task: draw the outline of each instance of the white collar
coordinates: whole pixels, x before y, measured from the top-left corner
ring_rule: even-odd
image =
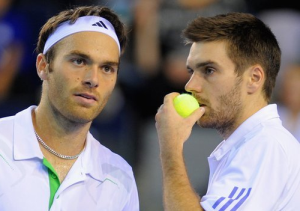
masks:
[[[222,140],[224,141],[220,144],[218,146],[210,155],[216,158],[216,160],[219,160],[226,154],[234,147],[239,145],[242,141],[244,141],[245,137],[254,130],[257,126],[262,125],[265,121],[276,118],[279,119],[279,116],[277,110],[277,105],[275,104],[271,104],[264,107],[257,112],[251,116],[240,125],[230,136],[227,140]]]
[[[13,154],[15,160],[26,160],[36,158],[42,160],[44,157],[37,140],[34,131],[34,127],[32,121],[32,115],[31,117],[32,110],[38,106],[30,106],[30,107],[20,112],[15,115],[14,125],[13,142]],[[84,173],[89,174],[95,179],[103,181],[105,175],[103,175],[102,167],[101,163],[102,163],[106,154],[103,147],[98,146],[97,140],[89,133],[88,134],[85,149],[79,157],[78,160]],[[99,148],[101,149],[99,153]]]

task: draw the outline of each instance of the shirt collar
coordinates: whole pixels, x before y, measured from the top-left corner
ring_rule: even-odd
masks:
[[[227,140],[223,140],[223,142],[212,152],[211,156],[215,157],[218,161],[234,147],[236,146],[245,139],[246,135],[249,133],[256,127],[271,119],[275,118],[279,119],[279,116],[277,110],[277,105],[275,104],[271,104],[264,107],[250,117],[239,126],[231,135]]]
[[[14,126],[14,139],[13,137],[14,147],[13,151],[15,160],[23,160],[27,159],[38,158],[42,160],[44,156],[41,151],[34,130],[34,125],[33,127],[31,112],[38,106],[30,106],[30,107],[20,112],[15,115]],[[101,167],[106,157],[103,155],[107,154],[103,148],[98,146],[99,145],[90,132],[88,132],[87,138],[86,145],[84,150],[79,158],[81,162],[81,167],[82,173],[88,174],[92,177],[97,180],[103,181],[105,178]]]
[[[31,117],[32,110],[36,108],[36,106],[30,106],[30,107],[16,114],[15,117],[14,124],[13,141],[14,149],[13,147],[14,158],[17,160],[23,160],[27,159],[36,158],[43,159],[43,155],[41,151],[36,137],[34,131],[34,129],[32,121],[32,115]]]

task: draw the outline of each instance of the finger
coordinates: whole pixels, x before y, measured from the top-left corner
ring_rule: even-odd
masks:
[[[181,95],[177,92],[173,92],[168,94],[164,97],[164,104],[174,103],[173,102],[174,98],[179,95]]]
[[[160,110],[161,112],[161,110],[163,106],[163,103],[157,110],[157,114]]]
[[[158,119],[158,118],[163,108],[164,104],[162,104],[158,109],[156,114],[155,116],[155,120],[157,123]]]
[[[200,107],[194,111],[188,118],[192,120],[194,122],[195,122],[201,118],[205,112],[205,108],[204,107]]]

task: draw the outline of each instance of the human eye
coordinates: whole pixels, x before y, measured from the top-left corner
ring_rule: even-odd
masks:
[[[111,74],[117,72],[117,68],[109,65],[104,65],[102,68],[105,73]]]
[[[194,73],[194,70],[190,68],[187,68],[188,75],[189,74],[193,75],[192,74]]]
[[[203,69],[205,75],[212,75],[215,71],[215,69],[211,67],[205,67],[204,70]]]
[[[86,60],[82,58],[72,58],[71,61],[74,65],[78,66],[82,66],[86,64]]]

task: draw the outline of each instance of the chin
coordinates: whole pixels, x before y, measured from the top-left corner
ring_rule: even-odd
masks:
[[[203,128],[216,128],[216,126],[218,123],[219,122],[211,118],[208,118],[208,116],[203,115],[197,122],[198,125]]]
[[[211,125],[207,119],[207,118],[203,116],[203,117],[200,118],[197,122],[198,125],[203,128],[209,128]]]
[[[67,117],[69,120],[77,123],[84,124],[92,122],[99,114],[99,112],[91,111],[73,111],[68,114]]]
[[[70,121],[76,123],[81,124],[85,124],[89,123],[93,121],[93,119],[85,116],[85,117],[80,116],[76,115],[77,116],[72,115],[72,116],[67,117]]]

